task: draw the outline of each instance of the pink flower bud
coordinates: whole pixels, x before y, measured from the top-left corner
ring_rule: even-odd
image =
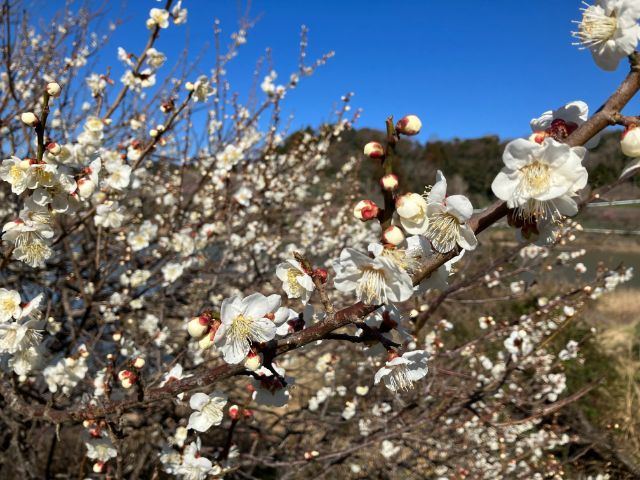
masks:
[[[421,120],[415,115],[407,115],[398,121],[396,125],[396,129],[398,133],[409,136],[415,135],[419,133],[421,129],[422,125]]]
[[[21,121],[27,125],[32,127],[36,126],[39,122],[39,120],[37,116],[32,112],[25,112],[21,114]]]
[[[385,190],[389,191],[393,191],[397,189],[398,185],[398,177],[394,174],[387,174],[381,178],[380,183],[381,187]]]
[[[404,232],[398,227],[393,225],[384,230],[382,237],[384,243],[396,246],[400,244],[404,241],[405,237]]]
[[[625,130],[622,135],[621,144],[622,151],[626,156],[634,158],[640,157],[640,129],[635,125],[629,125]]]
[[[383,158],[385,154],[384,147],[380,143],[376,142],[368,142],[364,147],[364,155],[370,158],[374,159],[378,159]]]
[[[55,98],[59,96],[61,92],[61,88],[59,84],[55,82],[51,82],[47,84],[46,89],[48,95]]]
[[[228,412],[231,419],[236,420],[240,418],[240,410],[238,406],[237,405],[233,405],[229,407]]]
[[[244,363],[245,368],[251,371],[257,371],[262,365],[263,361],[262,354],[254,352],[255,351],[250,351]]]
[[[121,383],[121,386],[125,389],[129,389],[135,382],[137,378],[133,372],[129,370],[123,370],[118,373],[118,377]]]
[[[94,473],[101,473],[104,471],[105,467],[105,462],[99,461],[95,463],[94,462],[92,469]]]
[[[92,179],[88,177],[84,177],[77,181],[77,191],[81,198],[86,199],[90,197],[94,192],[96,187],[95,183]]]
[[[327,269],[322,268],[318,268],[314,270],[313,275],[314,277],[319,278],[321,283],[326,283],[328,277],[328,273]]]
[[[373,201],[369,200],[361,200],[355,207],[353,213],[355,217],[362,221],[367,221],[373,219],[377,217],[379,213],[379,208]]]
[[[541,144],[544,142],[545,138],[546,138],[550,135],[547,132],[543,131],[536,131],[530,135],[529,140],[536,143]]]
[[[202,338],[209,330],[211,318],[205,314],[198,316],[191,319],[187,326],[188,332],[191,337],[198,339]]]
[[[244,409],[242,413],[245,418],[249,418],[253,416],[253,411],[250,409]]]
[[[61,146],[57,143],[53,142],[47,144],[46,148],[48,152],[52,155],[56,156],[60,154],[61,150]]]

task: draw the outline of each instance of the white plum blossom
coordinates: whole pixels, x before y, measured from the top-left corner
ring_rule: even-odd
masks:
[[[156,25],[163,29],[167,28],[169,25],[169,18],[170,14],[167,10],[163,9],[156,8],[152,8],[149,12],[149,18],[146,25],[152,27]]]
[[[214,343],[222,353],[224,359],[227,363],[236,364],[242,362],[250,351],[251,342],[262,343],[267,342],[273,339],[276,333],[276,325],[267,315],[274,314],[280,304],[280,295],[271,295],[267,297],[259,293],[255,293],[244,298],[233,297],[223,300],[221,307],[221,324],[214,337]]]
[[[21,298],[19,292],[2,288],[0,288],[0,322],[6,322],[13,318],[19,318],[20,314],[22,310],[21,305]]]
[[[516,216],[527,222],[547,220],[556,222],[562,215],[571,216],[577,214],[578,208],[573,197],[578,191],[586,186],[588,174],[582,163],[587,151],[584,147],[571,147],[548,137],[542,144],[523,139],[517,139],[509,143],[505,148],[503,159],[505,166],[492,182],[492,190],[497,197],[507,202],[508,207],[516,210]]]
[[[531,119],[530,126],[534,134],[529,138],[541,144],[547,136],[552,136],[559,133],[562,138],[569,135],[588,120],[589,108],[585,102],[577,100],[568,103],[558,109],[545,111],[537,118]],[[599,142],[601,135],[597,133],[585,146],[590,149],[596,147]]]
[[[427,202],[423,196],[416,193],[407,193],[397,198],[396,203],[396,212],[401,226],[408,234],[415,235],[424,234],[427,230],[429,220],[427,214]]]
[[[220,425],[224,416],[223,409],[227,402],[227,396],[219,391],[215,391],[208,395],[204,393],[196,393],[190,397],[190,407],[195,411],[190,415],[187,428],[201,432],[205,432],[215,425]]]
[[[511,355],[514,360],[520,359],[530,354],[533,350],[533,344],[530,335],[523,329],[515,329],[504,342],[504,346]]]
[[[400,390],[408,390],[413,388],[413,383],[421,379],[427,375],[428,371],[427,363],[429,358],[429,353],[424,350],[416,350],[407,352],[400,356],[396,355],[385,363],[376,373],[374,379],[374,383],[377,384],[382,380],[386,387],[393,392]]]
[[[179,25],[187,23],[188,10],[186,8],[182,8],[182,2],[183,1],[179,0],[176,5],[172,8],[171,13],[173,18],[174,24]]]
[[[111,459],[117,457],[117,451],[108,436],[104,435],[97,438],[91,438],[84,443],[87,448],[87,458],[105,463]]]
[[[180,263],[170,262],[165,265],[161,269],[165,283],[166,285],[174,283],[184,272],[185,265]]]
[[[307,304],[315,288],[312,278],[303,268],[299,261],[292,259],[288,259],[287,261],[280,264],[276,267],[276,275],[283,283],[283,289],[289,298],[300,298],[303,304]]]
[[[3,160],[0,166],[0,179],[7,182],[11,185],[11,189],[12,193],[19,195],[28,188],[29,180],[30,163],[29,160],[22,160],[19,158],[14,156],[10,158]]]
[[[200,454],[201,442],[199,437],[195,442],[190,443],[185,449],[182,459],[182,463],[175,468],[175,474],[180,475],[186,480],[205,480],[210,475],[220,475],[221,469],[218,465],[214,465],[211,461]]]
[[[286,376],[283,368],[273,365],[273,367],[278,376],[274,375],[267,367],[262,367],[255,373],[259,376],[252,378],[252,382],[254,389],[252,397],[258,404],[276,407],[286,406],[290,398],[289,387],[294,381],[293,377]]]
[[[408,300],[413,295],[413,284],[409,274],[390,259],[382,255],[372,258],[353,249],[345,248],[341,253],[339,260],[333,262],[333,267],[336,272],[334,283],[335,288],[343,292],[355,291],[358,300],[371,305],[377,305],[389,302],[402,302]]]
[[[201,75],[193,84],[193,90],[192,97],[195,102],[205,102],[209,96],[214,95],[215,91],[211,85],[209,78],[205,75]]]
[[[474,250],[478,243],[472,228],[467,223],[473,213],[473,207],[470,201],[463,195],[456,195],[446,196],[447,183],[442,171],[437,171],[437,180],[427,197],[427,214],[429,221],[425,235],[431,242],[435,250],[442,253],[449,252],[457,246],[466,250]]]
[[[640,18],[640,3],[636,0],[596,0],[595,5],[588,5],[584,8],[581,21],[576,21],[579,29],[572,35],[580,41],[576,44],[590,50],[594,60],[599,67],[608,71],[612,71],[616,69],[621,59],[633,53],[637,46],[640,39],[640,26],[638,22]]]
[[[94,222],[96,226],[106,228],[120,228],[124,220],[124,215],[125,209],[118,204],[118,202],[112,201],[107,201],[101,204],[96,207],[96,213],[94,217]]]

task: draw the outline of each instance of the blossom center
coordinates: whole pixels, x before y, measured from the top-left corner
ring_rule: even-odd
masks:
[[[384,293],[384,288],[386,283],[383,271],[372,267],[365,267],[363,270],[361,279],[358,283],[356,291],[357,295],[364,303],[372,305],[385,302],[387,297]]]
[[[9,169],[9,177],[11,181],[12,184],[16,182],[20,181],[24,174],[24,170],[19,167],[20,166],[14,165]]]
[[[297,296],[301,295],[303,290],[302,286],[298,282],[298,277],[302,276],[303,273],[299,270],[294,268],[289,268],[287,271],[287,281],[292,295]]]
[[[437,212],[430,219],[430,227],[426,234],[427,238],[431,241],[435,249],[443,253],[450,251],[455,247],[460,234],[460,222],[455,216],[447,212]]]
[[[229,336],[235,339],[245,339],[249,338],[252,330],[253,320],[241,314],[234,318],[228,331],[229,332]]]
[[[548,190],[551,182],[550,168],[548,164],[536,160],[535,161],[520,168],[520,171],[522,175],[522,186],[525,191],[526,196],[535,196],[543,193]]]
[[[9,313],[13,313],[16,309],[18,306],[17,302],[16,302],[11,298],[4,298],[0,303],[0,311],[6,312]]]
[[[614,37],[618,27],[618,22],[615,13],[610,16],[606,15],[605,11],[600,7],[589,6],[583,10],[583,17],[578,27],[578,31],[571,34],[576,37],[585,48],[593,47],[605,43]]]
[[[400,390],[405,391],[409,390],[413,388],[413,382],[409,379],[408,370],[406,365],[400,365],[393,367],[389,376],[389,383],[393,390],[396,391]]]

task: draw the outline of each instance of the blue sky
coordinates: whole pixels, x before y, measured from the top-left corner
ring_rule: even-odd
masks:
[[[477,137],[490,133],[508,138],[527,134],[529,118],[575,99],[585,100],[595,111],[626,75],[626,62],[614,73],[599,70],[594,64],[589,53],[572,46],[571,21],[580,17],[580,0],[539,0],[535,2],[508,0],[407,1],[357,0],[253,0],[251,13],[262,18],[249,35],[247,43],[228,69],[230,81],[241,94],[249,89],[256,60],[268,46],[272,48],[275,67],[283,81],[296,69],[300,25],[309,26],[309,60],[331,49],[336,52],[335,57],[287,97],[283,112],[295,114],[294,126],[315,125],[329,118],[332,106],[344,92],[355,91],[353,106],[364,108],[359,126],[382,128],[387,115],[413,113],[420,115],[424,126],[419,140]],[[195,58],[206,44],[211,44],[213,17],[221,19],[225,39],[235,28],[239,12],[238,2],[231,0],[182,0],[189,11],[189,23],[163,31],[156,47],[175,60],[188,38],[190,57]],[[115,19],[123,11],[124,23],[104,51],[103,65],[118,66],[115,56],[118,45],[137,53],[149,35],[144,25],[149,8],[163,5],[153,0],[130,0],[124,9],[118,1],[111,1],[108,8]],[[199,73],[209,73],[213,51],[209,49],[199,67]],[[38,11],[49,11],[63,1],[31,0],[34,5],[47,6]],[[639,106],[637,101],[630,106],[631,112]]]

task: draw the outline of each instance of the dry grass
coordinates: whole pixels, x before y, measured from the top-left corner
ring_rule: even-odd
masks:
[[[640,289],[621,289],[603,297],[597,302],[595,311],[588,315],[588,321],[599,330],[598,338],[606,352],[615,356],[621,378],[624,383],[623,390],[625,394],[610,411],[610,420],[613,427],[619,431],[636,458],[640,458],[640,325]]]

